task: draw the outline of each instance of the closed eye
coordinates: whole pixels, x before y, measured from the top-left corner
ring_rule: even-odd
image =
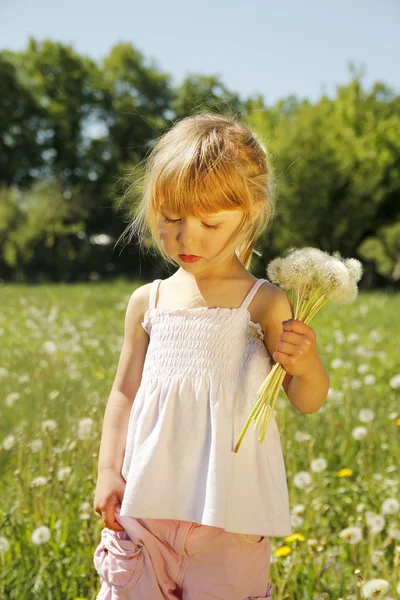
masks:
[[[204,226],[209,229],[217,229],[221,226],[219,224],[217,225],[211,225],[203,223]],[[164,216],[164,218],[165,222],[170,223],[174,223],[180,221],[181,219],[172,220],[167,217]]]

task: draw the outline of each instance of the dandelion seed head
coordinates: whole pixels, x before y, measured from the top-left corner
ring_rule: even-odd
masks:
[[[352,526],[346,528],[339,533],[339,537],[343,539],[351,544],[356,544],[361,541],[362,537],[362,531],[360,527],[356,527]]]
[[[0,554],[7,552],[10,546],[10,544],[7,538],[3,537],[0,537]]]
[[[389,589],[389,584],[386,580],[382,579],[373,579],[366,581],[363,585],[362,590],[364,595],[367,600],[370,598],[378,598],[381,594],[385,594]]]
[[[311,470],[314,472],[320,472],[327,469],[327,461],[323,458],[316,458],[311,461]]]
[[[381,510],[382,514],[393,514],[399,511],[400,505],[399,501],[395,498],[386,498],[382,504]]]
[[[385,525],[385,519],[383,515],[371,513],[372,512],[367,512],[366,515],[367,525],[371,532],[372,533],[378,533],[380,532],[384,529]]]
[[[310,474],[306,471],[301,471],[297,473],[296,473],[293,479],[294,483],[294,484],[297,488],[302,489],[311,484],[312,479]]]
[[[390,386],[392,389],[396,389],[400,388],[400,374],[398,374],[396,375],[390,379]]]
[[[358,416],[360,421],[364,423],[368,423],[373,421],[375,416],[374,412],[370,409],[366,408],[367,409],[361,409]]]
[[[40,526],[33,532],[31,538],[33,543],[37,545],[41,545],[49,540],[51,536],[49,528],[45,526]]]
[[[367,436],[368,432],[367,428],[363,426],[359,426],[355,428],[354,428],[352,432],[352,436],[355,440],[359,440],[363,439]]]
[[[356,298],[358,292],[357,283],[362,273],[362,265],[357,259],[343,259],[338,252],[331,255],[317,248],[307,247],[299,249],[290,247],[284,257],[277,258],[270,262],[267,268],[268,279],[288,291],[301,289],[304,301],[308,301],[318,288],[320,297],[325,297],[338,303],[343,304],[351,302]]]
[[[359,281],[361,278],[363,272],[363,268],[361,262],[356,259],[352,258],[349,258],[344,260],[344,262],[349,272],[350,279],[355,283]]]

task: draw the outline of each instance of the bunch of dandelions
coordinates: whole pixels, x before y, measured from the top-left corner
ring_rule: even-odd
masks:
[[[340,304],[346,304],[355,300],[358,292],[357,283],[360,279],[363,271],[360,261],[353,258],[343,259],[337,251],[330,255],[316,248],[307,247],[300,249],[291,248],[285,257],[272,260],[267,267],[267,274],[270,281],[284,289],[290,305],[292,318],[308,324],[321,308],[330,300]],[[259,428],[259,444],[263,442],[276,402],[286,372],[280,363],[276,363],[271,370],[257,392],[257,402],[248,419],[234,448],[234,452],[238,451],[242,440],[252,420],[255,422],[254,429]]]

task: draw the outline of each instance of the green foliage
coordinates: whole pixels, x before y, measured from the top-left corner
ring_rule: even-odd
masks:
[[[101,63],[79,55],[71,46],[47,40],[39,42],[31,38],[24,52],[0,52],[0,83],[7,92],[0,99],[0,128],[5,132],[0,138],[0,185],[14,188],[17,195],[24,189],[57,185],[69,216],[74,215],[78,229],[83,228],[86,235],[105,233],[116,241],[123,227],[118,210],[122,202],[126,214],[132,214],[132,208],[122,199],[129,173],[143,162],[157,138],[177,120],[187,115],[207,111],[233,115],[248,123],[268,148],[273,192],[277,200],[277,213],[272,227],[257,240],[262,259],[253,258],[259,272],[271,259],[289,246],[316,246],[327,252],[339,251],[343,256],[368,257],[370,271],[377,272],[386,283],[394,285],[397,280],[399,254],[397,244],[385,242],[386,228],[399,221],[400,171],[400,98],[381,82],[376,82],[369,91],[362,88],[362,73],[349,64],[352,80],[346,85],[338,87],[336,97],[332,99],[323,96],[315,105],[291,95],[268,108],[260,95],[242,100],[215,75],[190,74],[175,88],[168,73],[160,71],[156,63],[150,62],[131,44],[117,43]],[[0,241],[0,268],[4,279],[11,273],[48,272],[51,261],[44,262],[46,240],[44,219],[42,236],[35,233],[18,234],[19,243]],[[116,254],[100,261],[132,272],[132,256]],[[25,216],[17,209],[7,207],[5,212],[14,211],[7,221],[21,223]],[[26,225],[27,231],[41,226],[34,218]],[[82,237],[79,255],[89,256]],[[39,243],[33,263],[32,237]],[[67,243],[66,252],[72,251]]]
[[[375,235],[364,240],[359,247],[358,250],[362,258],[374,261],[380,274],[388,278],[396,281],[400,279],[400,222],[379,228]]]

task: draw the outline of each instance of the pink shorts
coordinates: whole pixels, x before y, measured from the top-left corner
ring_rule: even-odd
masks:
[[[221,528],[180,520],[146,519],[121,516],[117,507],[116,518],[125,531],[117,532],[103,527],[100,542],[94,553],[94,564],[101,581],[101,588],[96,598],[100,600],[235,600],[272,599],[272,586],[268,581],[270,566],[270,544],[268,536],[245,535],[228,532]]]

